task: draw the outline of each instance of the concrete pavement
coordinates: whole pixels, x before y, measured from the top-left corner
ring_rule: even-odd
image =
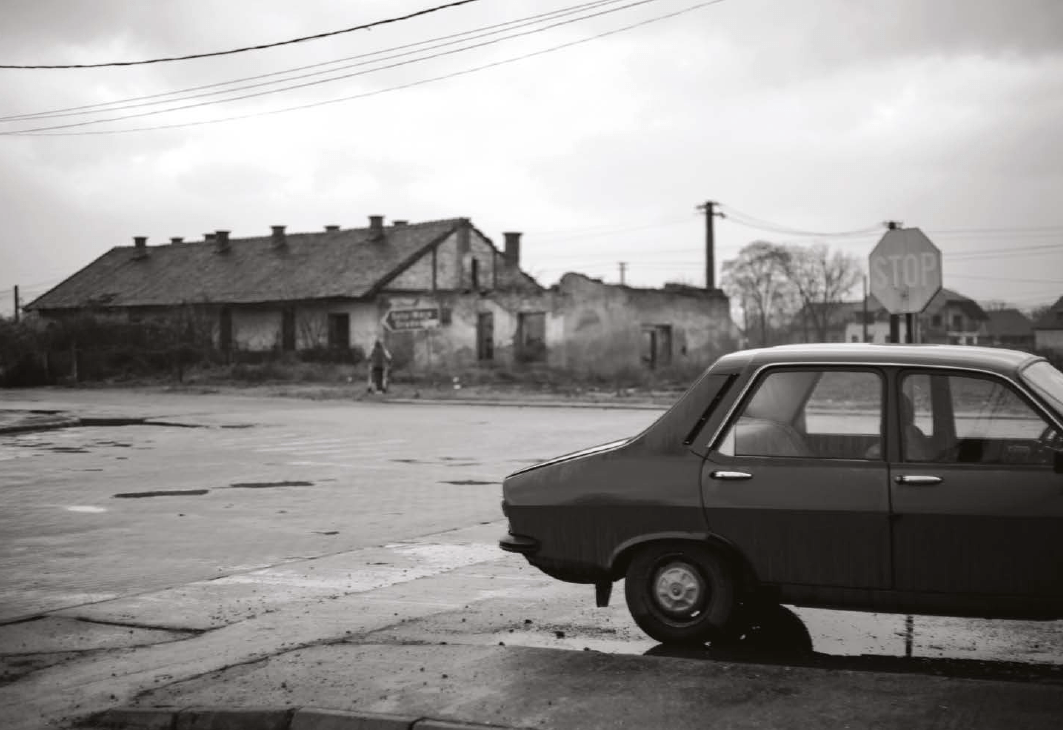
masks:
[[[188,608],[174,597],[191,586],[120,598],[10,626],[10,630],[39,631],[55,644],[46,657],[21,654],[11,661],[61,661],[29,671],[0,690],[0,727],[56,727],[52,720],[132,704],[138,712],[113,711],[96,725],[116,727],[253,728],[448,727],[488,724],[497,727],[792,727],[798,724],[863,727],[1045,727],[1058,725],[1063,691],[1055,678],[1021,682],[933,676],[940,666],[916,673],[860,672],[821,666],[770,666],[712,656],[638,656],[515,646],[516,636],[503,634],[479,643],[456,627],[473,626],[477,615],[517,605],[522,613],[497,620],[519,625],[530,615],[549,637],[568,627],[554,612],[532,615],[527,608],[541,597],[553,606],[563,584],[538,585],[539,576],[504,574],[477,561],[467,575],[457,575],[502,528],[496,524],[386,547],[400,556],[373,553],[382,536],[397,537],[393,514],[433,494],[432,523],[464,493],[483,492],[495,519],[495,491],[488,485],[511,459],[553,454],[555,446],[539,441],[480,465],[452,460],[472,440],[448,438],[461,407],[448,412],[448,431],[429,438],[405,432],[419,446],[418,464],[397,463],[387,469],[410,469],[402,491],[381,490],[396,508],[382,509],[376,496],[373,513],[388,524],[360,525],[362,552],[314,559],[296,573],[291,562],[256,572],[257,584],[239,576],[210,582],[219,605],[234,614],[210,610],[202,595],[189,615],[211,625],[155,620],[161,610],[169,619]],[[163,395],[146,402],[118,391],[105,394],[57,391],[34,402],[2,400],[12,410],[62,412],[90,418],[131,417],[223,425],[215,428],[165,430],[167,463],[182,463],[179,485],[169,475],[164,486],[209,486],[226,499],[167,510],[153,530],[162,534],[180,524],[183,552],[197,547],[189,531],[237,497],[288,510],[265,535],[276,542],[278,526],[307,500],[336,509],[363,503],[355,479],[340,490],[325,477],[345,475],[350,443],[298,446],[318,451],[314,468],[298,450],[270,456],[292,436],[267,429],[222,431],[261,415],[256,399],[222,396],[209,409],[181,395],[181,404]],[[151,450],[118,449],[134,438],[120,444],[27,466],[33,459],[16,460],[10,474],[32,473],[48,487],[49,515],[111,515],[122,530],[93,534],[128,544],[151,501],[108,500],[133,487],[120,480],[133,463],[151,465]],[[223,435],[255,443],[254,468],[277,470],[265,461],[298,464],[301,471],[274,475],[318,482],[317,491],[256,489],[223,491],[235,477],[204,480],[194,467],[215,469],[210,451]],[[271,419],[285,423],[304,410],[333,428],[354,429],[343,403],[312,405],[298,399],[277,399]],[[312,520],[303,525],[305,547],[284,548],[283,555],[299,556],[322,542],[346,539]],[[91,572],[93,560],[70,544],[47,565],[53,576],[61,563]],[[622,413],[601,417],[584,411],[580,439],[601,436]],[[68,656],[83,634],[89,627],[106,646]],[[377,430],[402,409],[375,407],[370,420]],[[469,487],[436,484],[455,464]],[[465,416],[483,430],[498,431],[493,414]],[[442,616],[434,633],[414,625],[426,615]],[[381,464],[409,455],[400,444],[395,453],[377,454]],[[63,505],[107,507],[107,512],[65,511]],[[522,421],[541,419],[554,424],[555,414],[523,413]],[[272,584],[286,580],[298,589],[287,597]],[[344,589],[358,592],[332,598],[333,582]],[[54,634],[65,626],[72,633],[61,642]],[[9,488],[5,505],[11,510],[16,493]],[[353,586],[347,571],[362,565]],[[91,476],[69,477],[74,465]],[[411,535],[425,535],[423,527],[409,526]],[[38,540],[29,554],[44,556]],[[460,547],[439,552],[438,545],[451,543]],[[516,601],[494,602],[502,594]]]
[[[305,648],[144,693],[131,707],[101,716],[94,727],[149,728],[318,728],[427,727],[416,720],[429,717],[459,723],[456,727],[483,726],[599,730],[614,728],[882,728],[1057,728],[1063,712],[1063,689],[1058,685],[945,678],[927,675],[841,671],[811,668],[699,661],[670,657],[634,656],[503,646],[365,644],[341,642]],[[367,718],[382,715],[397,719],[398,725],[368,724]],[[272,725],[247,710],[274,710]]]

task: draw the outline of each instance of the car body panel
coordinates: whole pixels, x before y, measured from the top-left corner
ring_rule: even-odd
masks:
[[[1021,395],[1051,427],[1063,433],[1059,417],[1018,375],[1039,357],[1011,350],[955,346],[845,344],[786,346],[732,353],[717,360],[668,412],[637,437],[568,455],[512,474],[504,482],[504,510],[510,522],[511,546],[521,547],[529,561],[558,579],[601,584],[621,577],[631,548],[657,540],[690,540],[728,545],[728,554],[742,570],[744,583],[784,601],[801,605],[983,616],[1063,617],[1063,475],[1053,471],[1051,460],[1033,465],[905,462],[901,444],[906,437],[899,407],[903,374],[924,371],[1000,380]],[[786,427],[803,429],[815,455],[798,457],[735,455],[724,444],[766,372],[810,370],[875,371],[882,381],[881,421],[875,433],[808,434],[807,396],[776,405],[793,419]],[[935,438],[956,437],[948,391],[933,396]],[[898,476],[941,478],[932,485],[897,483]],[[1006,450],[1030,449],[1029,444],[996,445]],[[869,447],[858,459],[843,452]]]

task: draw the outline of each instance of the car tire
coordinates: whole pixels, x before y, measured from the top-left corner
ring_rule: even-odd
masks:
[[[666,644],[703,644],[722,634],[730,620],[736,603],[736,591],[733,571],[725,559],[705,546],[694,543],[669,542],[647,545],[635,555],[627,570],[625,584],[625,596],[630,613],[637,625],[653,639]]]

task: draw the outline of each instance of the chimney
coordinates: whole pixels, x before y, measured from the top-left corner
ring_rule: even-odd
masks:
[[[338,225],[331,224],[324,227],[326,232],[336,232],[340,230],[340,226]]]
[[[505,239],[503,256],[506,263],[513,267],[519,267],[520,263],[520,246],[521,232],[506,232],[503,234]]]
[[[384,240],[384,235],[383,226],[384,216],[376,215],[369,215],[370,226],[369,227],[371,240]]]
[[[271,236],[273,247],[281,247],[286,245],[286,235],[285,231],[286,227],[285,225],[272,225],[271,228],[272,232]]]
[[[135,248],[136,248],[138,252],[143,252],[146,248],[147,236],[135,236],[134,239]]]
[[[409,224],[407,220],[399,220],[397,219],[393,221],[393,227],[403,227]]]
[[[170,241],[172,245],[173,244],[178,244],[183,243],[184,240],[183,237],[171,237]]]
[[[215,234],[215,241],[217,245],[217,250],[223,253],[228,252],[230,248],[229,234],[230,232],[226,230],[218,230]]]

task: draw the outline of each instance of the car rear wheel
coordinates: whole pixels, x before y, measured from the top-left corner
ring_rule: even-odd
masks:
[[[732,570],[725,560],[703,545],[674,542],[649,545],[638,552],[628,568],[625,583],[625,594],[629,610],[637,625],[652,638],[663,643],[701,644],[719,636],[727,625],[735,606],[735,587]]]

